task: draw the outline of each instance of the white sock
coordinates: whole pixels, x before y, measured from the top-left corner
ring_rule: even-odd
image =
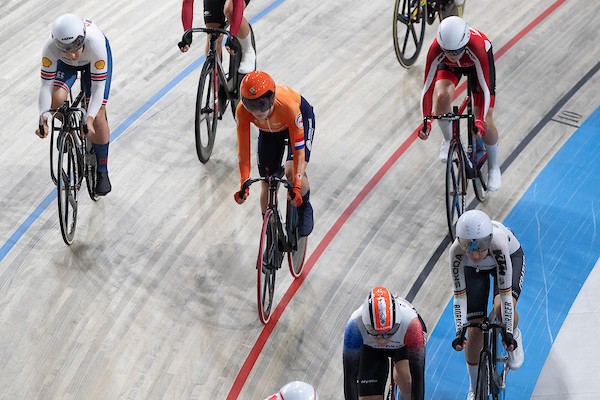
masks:
[[[241,49],[243,53],[244,52],[253,51],[251,39],[251,33],[247,33],[249,34],[244,38],[238,37],[238,39],[241,45]]]
[[[470,384],[470,390],[475,393],[476,389],[475,387],[477,383],[478,367],[478,365],[471,365],[467,363],[467,367],[469,376]]]
[[[442,120],[438,120],[439,126],[446,141],[450,141],[452,137],[452,122],[450,121]]]
[[[492,145],[488,144],[485,144],[486,149],[488,157],[490,169],[499,168],[498,153],[498,145],[496,144]]]

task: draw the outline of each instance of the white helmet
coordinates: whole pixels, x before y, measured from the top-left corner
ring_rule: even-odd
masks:
[[[56,19],[53,24],[51,34],[52,34],[53,42],[62,52],[74,52],[83,46],[86,34],[86,29],[83,20],[77,16],[72,14],[64,14]]]
[[[280,389],[279,394],[282,400],[319,400],[318,394],[312,385],[302,381],[294,381],[285,385]]]
[[[491,243],[493,232],[493,228],[492,223],[489,217],[485,212],[478,210],[469,210],[462,214],[459,218],[456,225],[456,237],[460,245],[464,251],[472,252],[474,250],[485,250],[489,249]]]
[[[456,54],[460,53],[468,43],[470,38],[470,32],[469,27],[465,20],[456,16],[450,16],[444,19],[443,19],[438,28],[437,37],[438,43],[442,49]]]
[[[397,332],[400,325],[397,319],[397,306],[395,297],[384,287],[379,286],[373,289],[363,303],[361,318],[364,325],[368,333],[373,336],[380,336],[384,338],[388,338]]]

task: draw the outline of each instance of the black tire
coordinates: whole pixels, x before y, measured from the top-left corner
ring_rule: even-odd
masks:
[[[97,182],[97,161],[95,155],[93,151],[89,151],[85,156],[87,160],[84,164],[86,185],[89,196],[93,201],[97,201],[99,197],[96,193],[95,190]]]
[[[63,239],[66,244],[70,245],[73,241],[75,233],[77,218],[79,168],[75,145],[73,141],[73,137],[69,134],[62,132],[59,136],[58,150],[57,179],[57,196],[59,220]]]
[[[446,200],[447,222],[451,240],[455,239],[455,226],[458,219],[465,210],[466,204],[466,191],[467,185],[465,165],[460,146],[457,142],[452,142],[449,148],[449,152],[446,167]]]
[[[487,194],[488,192],[487,188],[488,178],[488,158],[486,152],[478,160],[476,155],[475,160],[476,175],[473,180],[473,184],[476,197],[480,202],[484,202],[487,198]]]
[[[286,230],[288,238],[288,241],[292,248],[292,250],[287,253],[288,264],[290,272],[294,278],[298,278],[302,273],[305,259],[307,244],[307,237],[300,237],[298,233],[297,224],[298,213],[297,208],[293,206],[287,201],[286,222]]]
[[[218,107],[215,96],[215,92],[218,85],[218,80],[215,73],[214,64],[207,62],[203,65],[201,73],[196,100],[195,121],[195,141],[197,154],[200,162],[206,163],[211,156],[214,145],[218,119]]]
[[[275,217],[273,210],[268,209],[264,217],[256,265],[257,273],[257,300],[259,319],[263,324],[267,324],[270,319],[273,303],[277,267],[281,265],[282,257],[278,249],[277,238],[277,233]],[[267,266],[263,266],[263,253],[266,253],[265,259]]]
[[[393,40],[395,52],[398,60],[401,65],[406,68],[412,67],[416,61],[422,48],[424,38],[427,12],[427,5],[425,1],[422,6],[423,0],[395,0],[395,4],[393,18]]]
[[[475,400],[490,400],[490,365],[488,357],[489,357],[488,353],[482,352],[480,356],[476,387]]]

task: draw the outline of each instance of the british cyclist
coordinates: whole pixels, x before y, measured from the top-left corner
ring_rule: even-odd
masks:
[[[226,46],[231,49],[231,53],[236,53],[241,49],[242,55],[238,73],[245,74],[255,69],[256,55],[252,43],[250,27],[248,22],[243,15],[244,10],[250,0],[204,0],[204,18],[205,26],[209,28],[225,28],[226,18],[230,23],[230,32],[234,38],[232,43],[226,42]],[[183,0],[182,7],[182,22],[184,31],[192,28],[193,20],[193,8],[194,0]],[[182,52],[187,52],[192,42],[192,36],[190,35],[183,38],[185,39],[177,44]],[[208,35],[204,52],[208,54],[209,40]],[[220,40],[217,47],[220,57],[221,45]]]
[[[294,381],[285,385],[276,393],[275,393],[264,400],[319,400],[319,396],[313,386],[305,382],[301,381]]]
[[[385,287],[375,287],[361,306],[353,312],[345,328],[343,350],[344,392],[346,400],[383,400],[387,376],[390,369],[388,358],[391,358],[394,363],[393,373],[395,382],[400,390],[402,399],[424,400],[424,379],[426,336],[425,324],[413,306],[408,301],[392,295]]]
[[[518,327],[519,317],[516,311],[516,304],[522,289],[525,267],[525,258],[520,243],[512,232],[499,222],[490,220],[487,214],[479,210],[469,210],[461,215],[456,224],[456,238],[449,250],[450,268],[454,285],[454,314],[457,337],[452,344],[454,350],[461,351],[464,347],[470,386],[467,400],[474,399],[480,350],[483,344],[482,332],[475,328],[469,328],[466,341],[461,344],[459,336],[463,325],[467,322],[481,322],[483,316],[487,315],[488,296],[490,291],[490,274],[494,279],[494,312],[504,324],[507,334],[505,344],[508,351],[508,364],[511,370],[518,370],[524,361],[522,335]]]
[[[475,110],[475,125],[485,144],[488,156],[489,173],[487,186],[490,191],[496,191],[501,188],[502,182],[497,149],[498,135],[497,129],[493,121],[493,111],[495,100],[495,68],[492,44],[485,34],[468,26],[465,20],[455,15],[446,18],[440,23],[437,34],[429,49],[425,66],[424,85],[421,97],[421,107],[423,116],[450,113],[452,109],[452,102],[457,84],[463,75],[469,75]],[[438,120],[443,137],[439,155],[440,160],[445,163],[447,158],[452,131],[451,121]],[[424,140],[428,139],[431,129],[431,123],[429,120],[419,131],[419,137]]]
[[[298,208],[298,230],[300,236],[309,236],[314,226],[313,210],[310,200],[310,187],[306,171],[311,154],[315,125],[315,119],[312,106],[299,94],[287,86],[276,83],[266,72],[254,71],[247,74],[242,80],[240,90],[242,100],[238,105],[236,111],[238,146],[238,161],[241,186],[250,176],[251,159],[250,150],[251,146],[250,125],[254,124],[259,129],[258,142],[258,169],[261,177],[277,174],[284,171],[286,176],[293,184],[293,196],[288,200]],[[263,216],[266,211],[268,199],[268,184],[262,181],[260,200]],[[234,199],[239,204],[244,203],[249,194],[249,188],[243,193],[235,192]],[[287,151],[285,166],[281,165],[286,145]]]
[[[96,24],[89,20],[83,20],[74,14],[64,14],[54,21],[51,32],[43,47],[41,65],[41,84],[39,93],[38,106],[40,114],[50,108],[60,107],[67,98],[69,92],[77,77],[77,71],[83,71],[82,78],[86,96],[87,108],[87,123],[97,161],[97,182],[95,190],[96,194],[103,196],[111,191],[107,165],[110,134],[110,130],[107,119],[106,104],[109,96],[112,70],[112,57],[109,42]],[[40,133],[39,128],[34,132],[42,139],[48,135],[47,117],[44,117],[44,130]]]

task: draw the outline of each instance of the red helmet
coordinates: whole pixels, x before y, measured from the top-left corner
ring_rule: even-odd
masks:
[[[247,74],[246,74],[241,83],[240,93],[243,104],[248,111],[258,111],[263,112],[269,110],[272,105],[273,105],[275,96],[275,82],[267,73],[260,71],[253,71]]]

